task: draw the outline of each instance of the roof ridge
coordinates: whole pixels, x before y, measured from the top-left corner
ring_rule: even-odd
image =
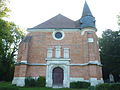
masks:
[[[68,28],[66,27],[71,28],[75,27],[75,22],[74,24],[75,21],[71,19],[70,19],[67,17],[61,14],[57,14],[57,15],[53,17],[38,25],[32,28]]]
[[[61,14],[57,14],[60,15],[70,20],[75,21]],[[56,14],[56,16],[57,16],[57,15]]]

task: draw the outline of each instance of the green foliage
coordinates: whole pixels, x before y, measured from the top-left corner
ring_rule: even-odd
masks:
[[[37,81],[38,82],[38,86],[43,87],[45,87],[46,82],[45,77],[41,76],[40,76]]]
[[[8,0],[0,0],[0,18],[7,17],[8,15],[9,17],[8,12],[10,12],[10,10],[7,5],[9,3]]]
[[[115,84],[111,84],[110,89],[111,90],[120,90],[120,83],[113,83]]]
[[[25,86],[28,87],[45,87],[45,77],[40,76],[38,79],[35,79],[31,77],[27,77],[25,80]]]
[[[49,88],[37,87],[19,87],[18,86],[19,90],[56,90],[56,89],[53,88]],[[9,87],[13,87],[13,85],[11,85],[11,82],[0,82],[0,87],[7,87],[5,86]],[[59,88],[61,89],[57,89],[58,90],[79,90],[77,89],[67,88]],[[79,89],[80,90],[89,90],[87,89]],[[14,87],[15,87],[15,86],[14,85]],[[16,85],[16,87],[17,87],[17,86]]]
[[[87,82],[83,82],[77,81],[79,82],[71,82],[70,84],[70,88],[88,88],[90,85],[91,84]]]
[[[112,84],[113,83],[109,84],[111,83],[103,83],[105,84],[100,84],[96,86],[96,90],[120,90],[120,83],[116,83]]]
[[[100,84],[96,86],[96,90],[112,90],[110,88],[110,84],[104,83],[106,84]]]
[[[17,87],[9,87],[3,86],[5,87],[0,87],[0,90],[19,90],[19,88]]]
[[[103,76],[104,74],[103,78],[106,79],[110,78],[108,77],[111,72],[116,78],[115,78],[117,82],[119,80],[120,68],[120,31],[113,31],[109,29],[105,31],[104,31],[102,35],[102,38],[99,39],[99,43],[100,53],[101,59],[103,66]]]
[[[71,82],[70,84],[70,88],[80,88],[79,85],[79,83],[77,82]]]
[[[24,35],[22,31],[21,31],[19,27],[18,27],[13,23],[6,21],[5,21],[1,19],[0,20],[0,82],[1,80],[4,81],[11,81],[13,76],[14,70],[14,65],[16,53],[18,49],[18,46]]]
[[[14,23],[3,20],[2,18],[4,18],[8,16],[8,12],[10,11],[7,5],[8,5],[9,1],[10,0],[0,0],[0,81],[11,81],[13,77],[14,69],[14,64],[16,53],[18,49],[18,46],[20,42],[24,35],[20,28],[14,24]]]
[[[118,22],[117,22],[119,26],[120,24],[120,13],[118,16],[117,14]]]
[[[43,88],[35,87],[33,88],[20,88],[20,90],[89,90],[87,89],[77,89],[65,88],[57,88],[59,89],[51,88]]]
[[[96,86],[91,86],[87,89],[90,90],[96,90],[95,87]]]
[[[26,79],[25,77],[25,86],[28,87],[36,87],[37,85],[37,80],[36,80],[31,77],[27,77]]]

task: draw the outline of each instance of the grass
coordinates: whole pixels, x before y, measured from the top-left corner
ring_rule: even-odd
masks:
[[[89,90],[87,89],[78,89],[66,88],[57,89],[51,88],[45,88],[33,87],[29,88],[23,87],[19,87],[19,90]],[[0,87],[3,86],[8,86],[12,87],[11,82],[0,82]]]
[[[77,89],[65,88],[58,89],[48,88],[20,88],[20,90],[88,90],[86,89]]]
[[[12,82],[0,82],[0,87],[3,86],[12,86],[11,83]]]

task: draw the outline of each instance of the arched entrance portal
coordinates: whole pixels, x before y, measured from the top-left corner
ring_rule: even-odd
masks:
[[[63,69],[59,67],[57,67],[53,69],[53,75],[52,73],[53,81],[53,86],[63,86],[63,82],[64,76]]]

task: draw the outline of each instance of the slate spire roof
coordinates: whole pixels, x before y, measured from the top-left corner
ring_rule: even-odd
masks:
[[[82,17],[87,16],[93,16],[89,7],[86,1],[85,2],[83,10]]]
[[[81,29],[90,27],[95,28],[96,28],[95,23],[95,17],[93,17],[93,16],[88,5],[86,1],[85,2],[83,10],[82,16],[80,20],[80,27]]]
[[[60,14],[59,14],[54,17],[38,25],[32,28],[37,29],[35,28],[39,29],[37,28],[41,29],[39,28],[43,29],[56,28],[76,28],[76,24],[75,21],[72,20]]]

